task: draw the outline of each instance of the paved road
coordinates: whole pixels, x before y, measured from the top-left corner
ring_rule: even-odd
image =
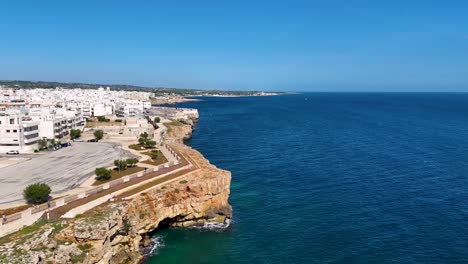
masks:
[[[71,147],[65,148],[36,157],[30,160],[13,165],[4,168],[0,168],[0,205],[22,201],[22,190],[31,183],[42,182],[49,184],[54,194],[66,191],[78,185],[92,175],[96,167],[107,167],[112,165],[113,160],[133,156],[125,151],[121,150],[120,146],[109,143],[76,143],[75,141]]]

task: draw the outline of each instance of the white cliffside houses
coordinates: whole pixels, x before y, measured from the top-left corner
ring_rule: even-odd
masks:
[[[49,89],[20,89],[8,87],[0,87],[0,115],[5,116],[18,115],[16,125],[29,127],[28,123],[33,123],[37,128],[38,139],[46,138],[49,139],[60,139],[69,135],[71,129],[82,128],[88,118],[114,116],[124,120],[129,119],[137,119],[144,118],[144,114],[151,108],[150,96],[154,94],[149,92],[129,91],[112,91],[109,87],[96,89],[65,89],[61,88]],[[28,138],[13,138],[13,135],[0,134],[1,137],[7,147],[14,147],[13,145],[22,144],[18,148],[33,151],[37,145],[29,144],[33,141]],[[21,129],[17,128],[13,130],[19,131]],[[5,130],[14,131],[9,128]],[[17,150],[16,147],[10,150]]]

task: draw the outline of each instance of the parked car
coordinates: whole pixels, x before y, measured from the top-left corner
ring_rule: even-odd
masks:
[[[66,147],[71,146],[71,143],[67,142],[63,143],[61,143],[61,147]]]
[[[72,140],[75,142],[83,142],[83,140],[79,138],[77,138]]]
[[[91,139],[86,142],[98,142],[98,139]]]
[[[8,155],[18,155],[19,153],[19,151],[15,150],[11,150],[5,153]]]

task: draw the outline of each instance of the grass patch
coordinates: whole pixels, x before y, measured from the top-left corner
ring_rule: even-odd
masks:
[[[47,224],[55,221],[40,219],[37,222],[32,225],[21,228],[17,233],[17,234],[22,235],[27,235],[37,231],[42,227]]]
[[[86,252],[82,252],[80,255],[74,255],[72,254],[70,258],[71,263],[75,264],[76,263],[82,263],[84,260],[86,256]]]
[[[93,246],[91,244],[85,243],[87,244],[81,244],[77,246],[80,250],[86,252],[90,250]]]
[[[42,227],[48,224],[52,223],[54,228],[59,228],[59,224],[60,224],[57,219],[53,219],[47,220],[41,218],[33,224],[29,226],[26,226],[22,228],[16,232],[6,236],[0,238],[0,244],[2,244],[13,241],[17,241],[19,243],[28,238],[29,238],[39,231]]]
[[[154,149],[156,147],[152,146],[154,147],[143,147],[142,145],[138,144],[132,144],[128,146],[129,148],[134,150],[139,151],[150,149]]]
[[[139,186],[135,188],[121,194],[116,197],[121,198],[122,198],[130,196],[150,188],[161,183],[177,178],[186,174],[192,171],[191,169],[184,169],[184,170],[174,173],[158,179]],[[164,185],[161,189],[165,189]]]
[[[166,123],[166,125],[173,126],[180,126],[184,125],[183,123],[177,120],[174,120],[168,123]]]
[[[182,184],[186,184],[189,183],[185,180],[183,180],[178,183]]]
[[[5,215],[10,215],[15,213],[20,212],[29,208],[32,205],[24,205],[15,207],[11,208],[5,209],[0,210],[0,216]]]
[[[181,126],[185,125],[181,122],[177,120],[174,120],[168,123],[165,123],[166,127],[168,128],[167,133],[170,134],[171,134],[173,130],[172,127],[175,126]]]
[[[128,146],[130,149],[138,151],[146,149],[141,146],[142,145],[136,144],[132,144]]]
[[[144,171],[145,168],[136,166],[137,167],[131,167],[119,172],[119,170],[117,169],[113,169],[111,173],[111,178],[107,180],[94,181],[93,186],[97,186],[110,181],[118,179],[123,177],[137,172]]]
[[[160,150],[154,150],[141,153],[150,157],[150,159],[149,160],[143,161],[141,162],[143,163],[151,165],[156,166],[166,163],[167,161],[166,157],[164,156]],[[156,152],[157,154],[155,155],[152,153]],[[155,157],[157,158],[154,158]]]

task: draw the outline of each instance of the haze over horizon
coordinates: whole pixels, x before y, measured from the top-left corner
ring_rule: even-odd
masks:
[[[2,38],[0,45],[0,80],[36,80],[68,82],[128,84],[155,87],[171,87],[201,89],[242,90],[330,91],[468,91],[468,3],[461,1],[409,1],[398,0],[388,3],[370,1],[326,1],[237,1],[230,3],[223,1],[179,1],[175,2],[147,1],[81,1],[72,3],[68,1],[25,1],[1,2],[0,31]]]

